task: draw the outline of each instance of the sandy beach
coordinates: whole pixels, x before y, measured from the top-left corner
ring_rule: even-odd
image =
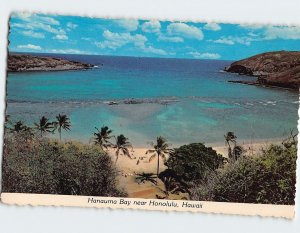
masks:
[[[150,155],[145,155],[146,151],[151,148],[134,148],[132,152],[132,158],[134,159],[129,159],[127,156],[119,155],[119,158],[116,164],[119,172],[119,185],[123,188],[128,192],[129,197],[144,198],[156,198],[156,195],[163,195],[159,188],[163,189],[163,183],[159,182],[158,186],[156,186],[150,182],[138,184],[135,179],[136,175],[143,172],[148,173],[156,173],[157,165],[157,156],[153,161],[149,162]],[[258,154],[260,150],[268,145],[273,144],[280,144],[282,140],[278,139],[267,139],[263,140],[257,140],[252,142],[246,141],[239,144],[246,150],[245,155],[248,156],[252,156]],[[210,146],[220,154],[221,154],[225,157],[228,157],[227,153],[228,149],[225,143],[216,143],[214,144],[207,144],[207,146]],[[167,168],[164,164],[164,162],[160,157],[160,172]],[[109,150],[108,152],[112,157],[113,161],[115,161],[115,150]],[[176,199],[176,196],[172,197]]]

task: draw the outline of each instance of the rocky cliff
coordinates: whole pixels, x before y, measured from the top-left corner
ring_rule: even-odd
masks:
[[[60,58],[46,57],[42,56],[38,56],[18,54],[9,54],[8,57],[8,63],[7,68],[8,72],[13,72],[36,71],[53,71],[74,70],[87,69],[93,67],[93,65],[78,62],[74,61],[71,61]]]
[[[236,73],[243,75],[256,76],[258,80],[254,83],[252,82],[248,82],[238,81],[242,83],[257,85],[261,85],[281,87],[294,89],[298,89],[300,85],[300,52],[296,51],[279,51],[275,52],[271,52],[260,54],[232,63],[229,67],[225,68],[225,71],[229,72]]]

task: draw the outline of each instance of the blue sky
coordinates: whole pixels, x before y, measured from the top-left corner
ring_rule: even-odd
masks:
[[[106,19],[72,16],[33,14],[32,13],[13,13],[10,19],[9,51],[16,52],[54,53],[73,54],[92,54],[126,56],[159,57],[236,60],[248,57],[263,52],[279,50],[300,50],[300,26],[284,26],[233,24],[209,23],[177,22],[149,20],[121,19]]]

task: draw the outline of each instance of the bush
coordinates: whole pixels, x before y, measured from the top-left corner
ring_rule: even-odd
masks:
[[[204,144],[200,143],[191,143],[193,144],[185,145],[175,149],[170,155],[165,165],[170,169],[174,171],[178,177],[180,177],[183,182],[188,183],[192,186],[194,184],[202,181],[207,174],[223,166],[225,161],[223,157],[210,147],[206,147]]]
[[[3,168],[2,171],[3,176],[2,189],[3,192],[24,193],[59,194],[66,195],[72,195],[115,196],[119,197],[127,195],[123,191],[117,188],[117,172],[110,157],[98,146],[72,142],[61,143],[47,139],[40,139],[34,138],[24,141],[20,134],[6,134],[4,144]]]
[[[218,175],[214,176],[210,181],[210,185],[200,185],[192,191],[192,199],[197,200],[217,201],[228,202],[250,203],[273,204],[283,204],[290,205],[294,204],[296,177],[296,168],[297,148],[294,146],[288,148],[281,146],[272,145],[262,151],[261,155],[249,157],[240,158],[236,163],[227,165],[224,170],[220,171]]]

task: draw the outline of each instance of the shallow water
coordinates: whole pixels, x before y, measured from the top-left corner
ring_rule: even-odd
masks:
[[[37,122],[40,116],[44,115],[53,119],[57,113],[64,113],[70,116],[72,124],[72,131],[63,134],[63,138],[80,140],[87,142],[92,138],[95,126],[107,125],[117,134],[124,133],[135,146],[143,146],[160,135],[164,136],[174,145],[192,142],[205,142],[210,143],[223,141],[223,135],[228,131],[234,131],[242,140],[282,138],[287,135],[290,129],[297,129],[298,93],[290,91],[237,84],[226,82],[230,80],[252,79],[253,78],[220,72],[231,61],[142,58],[94,56],[65,55],[60,57],[96,64],[99,68],[81,71],[42,72],[20,73],[9,73],[7,84],[7,112],[14,120],[23,120],[30,124]],[[138,104],[124,104],[133,98]],[[108,105],[108,101],[117,101],[119,105]]]

